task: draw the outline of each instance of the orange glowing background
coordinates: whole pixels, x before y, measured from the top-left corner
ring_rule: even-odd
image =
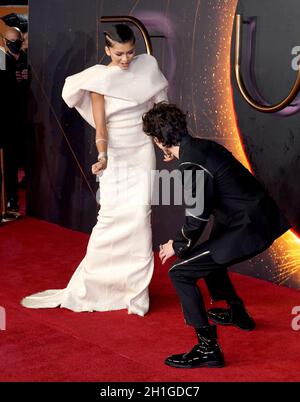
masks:
[[[251,168],[243,147],[239,130],[237,125],[235,111],[233,102],[231,82],[231,64],[230,60],[231,50],[231,44],[235,13],[236,12],[237,0],[225,1],[215,7],[211,1],[211,6],[218,15],[218,23],[216,29],[216,63],[212,70],[210,79],[213,85],[217,89],[214,93],[216,105],[216,114],[213,119],[224,134],[224,141],[227,148],[251,171]],[[300,284],[300,240],[291,230],[281,237],[277,239],[269,250],[271,256],[274,263],[277,268],[274,272],[274,282],[282,284],[293,275],[293,280]]]

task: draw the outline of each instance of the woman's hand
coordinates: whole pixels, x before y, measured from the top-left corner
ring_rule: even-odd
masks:
[[[175,255],[175,252],[173,248],[173,240],[169,240],[168,242],[163,245],[160,245],[160,249],[159,256],[163,264],[171,257]]]
[[[92,173],[96,175],[101,173],[101,172],[107,168],[107,160],[105,159],[101,159],[101,160],[93,164],[91,170],[92,168]]]

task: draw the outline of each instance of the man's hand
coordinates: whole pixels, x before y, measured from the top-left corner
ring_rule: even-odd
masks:
[[[163,161],[165,162],[169,162],[173,160],[174,159],[174,155],[170,153],[166,152],[164,152],[164,157]]]
[[[173,247],[173,240],[169,240],[168,242],[163,245],[160,245],[160,249],[159,256],[163,264],[171,257],[175,255],[175,253]]]
[[[96,175],[101,173],[102,171],[106,169],[107,165],[107,160],[103,159],[99,161],[92,165],[92,173]]]
[[[22,75],[21,71],[17,70],[16,73],[16,79],[18,83],[22,81]]]
[[[23,80],[28,80],[28,69],[23,69],[21,72],[22,81]]]

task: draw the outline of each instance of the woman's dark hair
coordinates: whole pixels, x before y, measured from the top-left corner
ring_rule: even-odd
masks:
[[[113,47],[113,42],[111,41],[115,41],[119,43],[125,43],[132,42],[132,44],[135,44],[136,39],[135,38],[134,32],[132,30],[128,25],[124,24],[115,24],[117,25],[113,25],[111,29],[107,31],[104,31],[105,38],[105,42],[106,46],[111,47]]]
[[[164,101],[156,104],[147,112],[143,116],[143,129],[146,134],[153,137],[156,137],[164,146],[169,147],[179,145],[183,136],[188,135],[186,116],[175,104],[169,104]]]

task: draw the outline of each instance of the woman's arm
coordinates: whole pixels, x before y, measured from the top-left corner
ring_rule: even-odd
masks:
[[[98,160],[99,162],[93,165],[92,170],[93,173],[96,174],[103,170],[107,167],[107,144],[108,138],[106,124],[104,96],[97,93],[91,92],[92,108],[93,116],[96,128],[95,144],[98,151]]]

